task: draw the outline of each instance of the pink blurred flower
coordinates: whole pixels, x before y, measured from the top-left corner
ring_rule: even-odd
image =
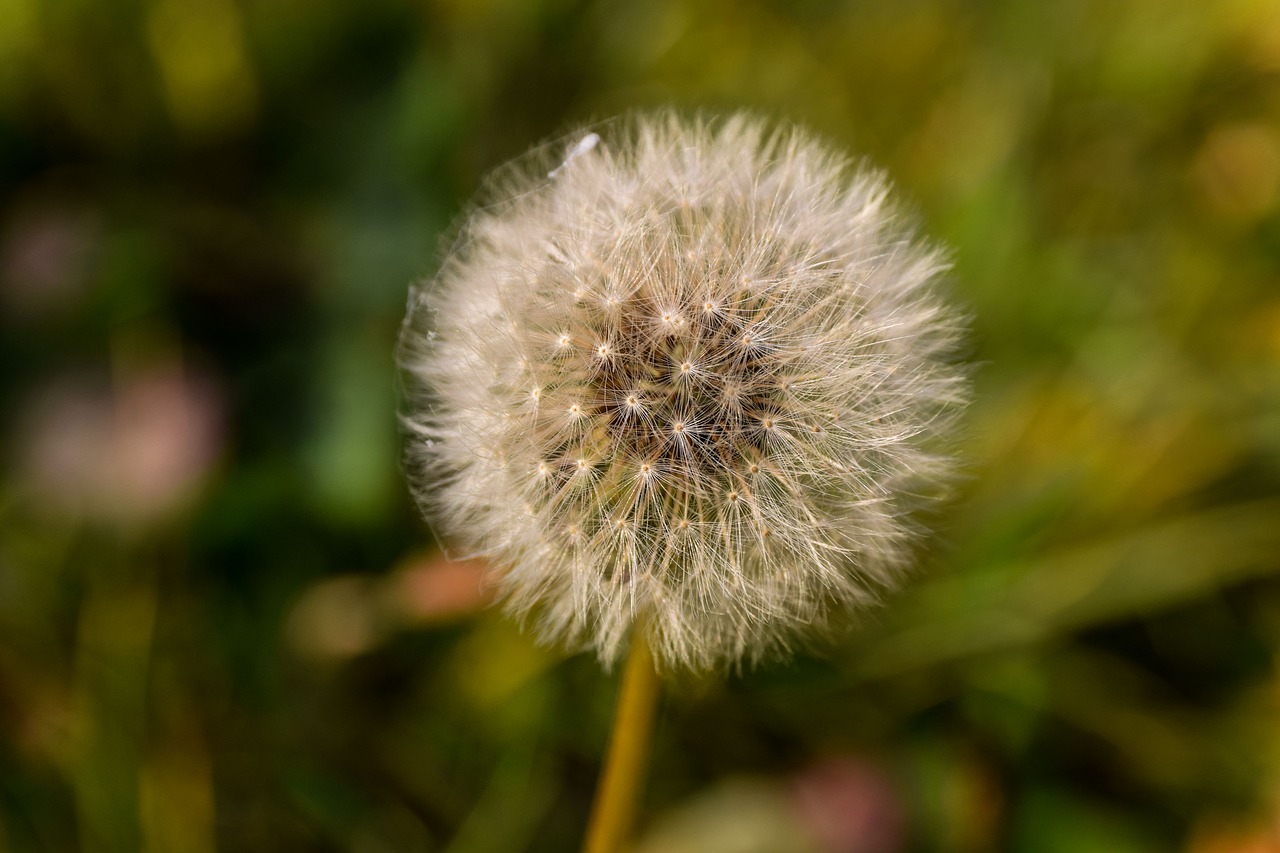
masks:
[[[223,401],[213,382],[207,376],[191,375],[169,364],[129,376],[112,388],[80,378],[59,379],[44,389],[28,410],[26,435],[21,447],[24,465],[37,496],[58,510],[116,522],[145,523],[183,506],[213,465],[222,446]]]
[[[864,759],[846,756],[829,758],[809,767],[796,776],[793,783],[794,800],[803,821],[825,852],[832,853],[896,853],[906,848],[905,810],[893,782],[884,771]]]
[[[0,305],[11,319],[22,320],[58,311],[74,303],[87,287],[91,260],[101,240],[101,223],[95,211],[58,199],[39,197],[17,205],[0,232]]]
[[[493,592],[486,579],[487,564],[479,560],[451,561],[441,555],[437,554],[429,557],[418,557],[411,560],[388,579],[388,604],[404,620],[411,623],[428,624],[448,621],[466,616],[486,606],[492,598]]]

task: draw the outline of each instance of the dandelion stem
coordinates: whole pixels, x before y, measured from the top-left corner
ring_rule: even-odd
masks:
[[[616,853],[624,849],[636,809],[648,756],[660,683],[643,629],[634,630],[629,654],[622,679],[607,758],[593,807],[583,853]]]

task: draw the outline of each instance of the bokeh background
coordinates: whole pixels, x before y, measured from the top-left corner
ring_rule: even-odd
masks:
[[[528,0],[0,0],[0,849],[19,851],[554,851],[575,849],[584,827],[617,683],[588,657],[539,648],[485,604],[477,565],[445,562],[409,500],[400,470],[394,345],[410,281],[432,274],[441,240],[489,168],[581,122],[648,105],[749,109],[802,122],[890,171],[925,229],[953,247],[955,296],[972,315],[976,394],[962,443],[969,469],[912,588],[825,656],[672,686],[663,704],[642,818],[640,851],[875,853],[957,851],[1258,853],[1280,850],[1280,10],[1272,0],[729,2]]]

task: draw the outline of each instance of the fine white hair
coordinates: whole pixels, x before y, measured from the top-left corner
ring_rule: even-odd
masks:
[[[718,121],[661,113],[619,121],[500,171],[461,229],[436,278],[415,289],[400,349],[413,396],[405,421],[411,444],[409,462],[420,500],[448,537],[487,559],[507,608],[532,620],[545,640],[593,649],[607,665],[617,659],[632,629],[644,630],[659,666],[704,670],[774,656],[895,587],[910,559],[916,512],[948,480],[955,466],[937,443],[967,395],[967,382],[951,358],[962,323],[936,292],[944,255],[902,222],[881,173],[856,167],[800,129],[780,129],[741,113]]]

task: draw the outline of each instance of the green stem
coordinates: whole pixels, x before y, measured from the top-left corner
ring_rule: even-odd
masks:
[[[584,853],[618,853],[625,848],[635,811],[648,756],[660,683],[642,627],[634,631],[622,680],[607,759],[594,804],[584,847]]]

